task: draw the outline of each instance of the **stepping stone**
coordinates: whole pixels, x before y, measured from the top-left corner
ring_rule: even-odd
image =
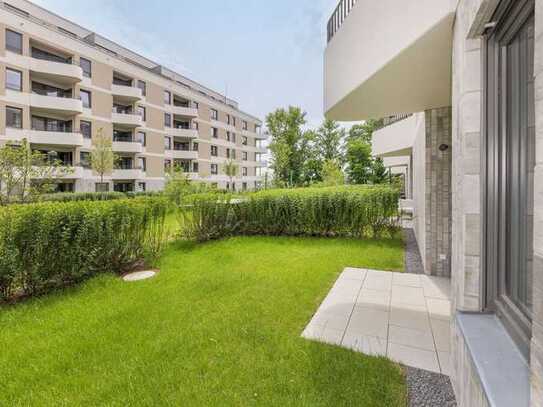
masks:
[[[148,279],[153,277],[157,274],[156,273],[155,271],[148,270],[150,271],[142,271],[130,273],[123,276],[123,280],[128,282],[137,281]]]

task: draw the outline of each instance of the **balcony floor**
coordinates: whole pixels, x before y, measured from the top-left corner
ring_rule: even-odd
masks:
[[[366,354],[384,356],[408,366],[446,375],[450,375],[450,321],[451,317],[450,280],[445,278],[414,274],[350,268],[346,267],[302,334],[304,338],[341,346]]]

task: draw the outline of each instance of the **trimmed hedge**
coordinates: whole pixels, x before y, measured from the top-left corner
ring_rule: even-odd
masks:
[[[193,196],[187,203],[187,207],[184,211],[184,232],[188,237],[202,241],[230,235],[297,235],[320,236],[373,237],[392,236],[399,228],[399,191],[389,186],[342,186],[338,187],[305,188],[262,191],[243,197],[229,195],[205,194]]]
[[[39,203],[23,205],[11,205],[0,209],[0,299],[6,300],[14,297],[41,294],[56,288],[76,283],[98,273],[107,272],[119,273],[146,258],[157,256],[162,244],[165,215],[168,203],[162,198],[139,198],[107,201],[87,201],[58,203]]]
[[[84,201],[99,201],[121,199],[141,197],[161,196],[162,192],[147,191],[149,192],[129,192],[125,193],[111,191],[113,192],[69,192],[45,194],[38,196],[38,202],[61,202]]]

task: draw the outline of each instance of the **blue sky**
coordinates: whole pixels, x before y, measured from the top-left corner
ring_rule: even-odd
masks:
[[[308,113],[309,124],[316,125],[323,119],[322,98],[322,71],[326,21],[339,0],[157,0],[153,1],[133,0],[99,0],[85,1],[63,0],[32,0],[37,4],[107,37],[141,54],[220,92],[228,91],[228,96],[238,100],[241,108],[262,118],[277,107],[292,105],[300,106]]]

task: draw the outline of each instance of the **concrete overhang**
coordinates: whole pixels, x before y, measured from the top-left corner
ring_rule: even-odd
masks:
[[[327,45],[324,60],[324,110],[327,118],[343,121],[350,121],[384,117],[392,114],[417,112],[450,105],[451,85],[452,32],[457,0],[358,0],[338,31]]]

